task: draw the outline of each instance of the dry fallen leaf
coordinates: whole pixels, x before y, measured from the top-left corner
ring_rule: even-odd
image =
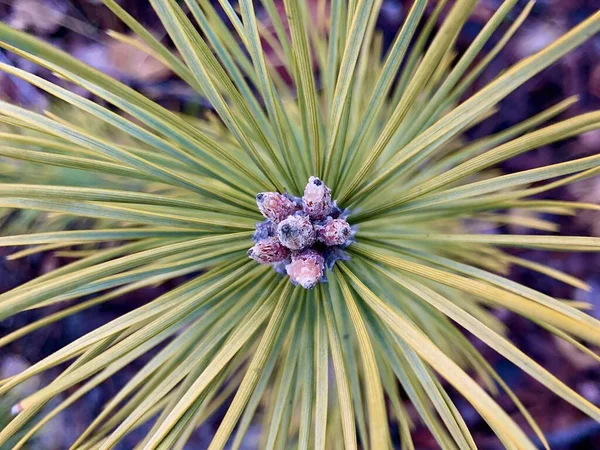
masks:
[[[24,30],[29,30],[41,34],[50,34],[56,31],[60,27],[65,15],[63,11],[56,5],[49,4],[42,0],[14,0],[11,13],[7,21],[9,25],[17,29]]]
[[[140,49],[126,43],[115,40],[111,40],[108,44],[108,57],[110,62],[116,71],[122,76],[132,79],[147,81],[158,81],[167,78],[171,72],[163,63],[152,57]]]
[[[579,370],[584,370],[594,368],[599,365],[598,361],[586,354],[578,350],[571,344],[554,336],[554,340],[559,351],[562,355],[566,358]]]

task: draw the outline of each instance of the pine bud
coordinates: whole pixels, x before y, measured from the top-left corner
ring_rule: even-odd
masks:
[[[281,243],[286,247],[293,250],[300,250],[313,245],[316,240],[316,233],[309,217],[300,213],[288,217],[288,218],[280,222],[277,228],[277,235]]]
[[[303,208],[305,213],[309,215],[313,219],[324,219],[330,212],[332,208],[331,194],[331,190],[327,187],[323,181],[316,177],[311,176],[308,183],[305,188],[303,199]]]
[[[278,223],[293,213],[297,210],[297,204],[292,200],[284,195],[274,192],[263,192],[256,195],[257,205],[261,213],[268,219],[276,223]]]
[[[340,246],[346,244],[351,236],[351,228],[348,222],[343,219],[329,219],[325,224],[318,227],[318,239],[327,246]]]
[[[289,257],[290,251],[280,243],[277,237],[270,237],[259,242],[248,250],[248,256],[261,264],[269,264],[283,261]]]
[[[267,219],[257,224],[253,239],[257,243],[248,252],[249,257],[262,264],[269,264],[279,275],[288,275],[293,283],[308,289],[313,288],[317,282],[326,282],[325,269],[332,269],[337,260],[346,260],[350,257],[343,251],[353,240],[354,233],[347,220],[350,211],[341,209],[331,198],[331,190],[317,177],[311,176],[305,188],[303,198],[295,197],[288,193],[267,192],[259,193],[256,197],[258,208]]]
[[[262,240],[266,239],[275,235],[277,226],[271,221],[268,219],[262,222],[256,223],[256,228],[255,232],[253,236],[253,240],[258,243]]]
[[[292,262],[286,266],[287,273],[293,283],[301,286],[306,289],[311,289],[322,279],[324,272],[324,258],[318,251],[311,249],[307,249],[298,254],[292,256]]]

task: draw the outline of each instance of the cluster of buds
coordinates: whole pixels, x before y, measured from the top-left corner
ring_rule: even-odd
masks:
[[[308,289],[313,288],[319,281],[325,281],[325,268],[331,269],[337,260],[347,258],[342,250],[352,242],[354,233],[347,220],[347,214],[340,210],[331,198],[331,190],[318,177],[310,177],[302,198],[275,192],[260,192],[256,197],[258,208],[266,220],[257,224],[254,240],[256,244],[248,250],[248,256],[261,264],[271,264],[276,271],[288,275],[293,283]]]

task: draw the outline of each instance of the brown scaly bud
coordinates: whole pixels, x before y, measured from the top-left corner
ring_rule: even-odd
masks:
[[[328,216],[332,208],[331,194],[331,190],[327,187],[323,181],[316,177],[311,176],[308,183],[305,188],[303,199],[303,208],[305,213],[309,215],[311,219],[323,219]]]
[[[295,215],[290,216],[286,219],[280,222],[277,228],[277,235],[281,243],[286,247],[292,250],[300,250],[313,245],[316,240],[316,233],[313,225],[309,217],[300,213]]]
[[[276,223],[278,223],[293,213],[297,210],[297,204],[285,196],[276,192],[263,192],[256,195],[257,205],[261,213],[268,219]]]
[[[270,237],[259,242],[248,250],[248,256],[261,264],[271,264],[283,261],[289,257],[290,253],[289,249],[283,246],[277,238],[278,237]]]
[[[311,289],[322,279],[324,272],[324,257],[317,251],[312,249],[308,249],[292,256],[292,262],[286,266],[287,273],[293,283],[301,286],[306,289]]]
[[[330,219],[325,224],[318,227],[318,239],[327,246],[340,246],[346,244],[351,236],[351,228],[348,222],[343,219]]]

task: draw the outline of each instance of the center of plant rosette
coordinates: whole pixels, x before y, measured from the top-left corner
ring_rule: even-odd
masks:
[[[347,220],[348,213],[341,210],[331,198],[331,190],[318,177],[310,177],[302,198],[293,196],[287,193],[269,192],[259,193],[256,197],[258,207],[266,220],[257,224],[254,239],[256,243],[248,252],[249,257],[261,264],[271,264],[277,272],[289,276],[292,282],[307,289],[313,288],[318,282],[326,281],[325,269],[331,270],[336,261],[348,259],[343,249],[353,241],[354,232]]]

